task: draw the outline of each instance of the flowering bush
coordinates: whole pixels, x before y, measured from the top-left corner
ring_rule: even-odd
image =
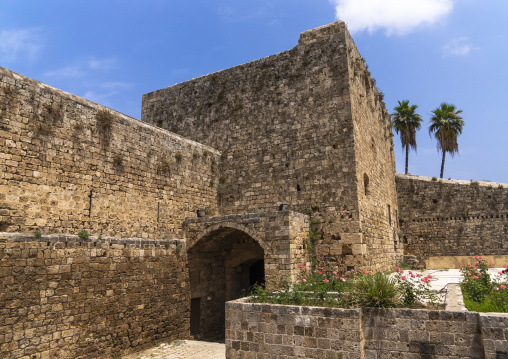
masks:
[[[476,255],[474,264],[469,264],[464,268],[460,268],[464,277],[461,283],[461,287],[463,294],[465,304],[469,311],[490,312],[508,312],[508,266],[505,266],[493,280],[488,272],[488,268],[494,265],[488,264],[483,257]]]
[[[435,303],[436,297],[431,294],[429,283],[431,276],[423,277],[419,274],[413,274],[410,270],[406,273],[397,267],[395,275],[381,272],[373,273],[352,270],[345,273],[339,273],[336,261],[322,267],[318,266],[308,269],[303,265],[299,265],[300,273],[295,283],[291,283],[286,279],[269,287],[273,288],[277,287],[280,290],[268,292],[257,286],[252,293],[254,302],[268,302],[280,304],[314,305],[340,307],[359,307],[363,306],[378,307],[408,307],[421,306],[421,300],[430,298]]]
[[[468,263],[466,267],[460,269],[464,277],[461,286],[462,288],[470,299],[476,302],[482,302],[492,291],[492,285],[490,275],[488,274],[489,264],[480,256],[475,255],[475,259],[477,260],[474,265]]]
[[[398,267],[395,267],[396,272],[395,277],[401,291],[403,306],[412,306],[426,299],[433,303],[437,301],[437,297],[432,294],[430,287],[430,281],[433,277],[430,275],[426,276],[422,276],[418,273],[414,273],[410,270],[406,273]]]

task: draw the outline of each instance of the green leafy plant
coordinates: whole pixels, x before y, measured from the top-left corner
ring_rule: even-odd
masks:
[[[169,175],[171,170],[170,162],[167,157],[162,157],[157,165],[157,173],[160,175]]]
[[[322,222],[318,219],[314,219],[310,221],[310,224],[321,224]]]
[[[42,232],[39,230],[35,230],[34,235],[35,238],[40,239],[42,235]]]
[[[309,216],[313,214],[313,212],[312,208],[309,208],[305,209],[305,214],[309,215]]]
[[[179,255],[181,253],[182,249],[182,247],[180,246],[176,246],[175,250],[177,255]]]
[[[359,305],[367,307],[378,307],[385,308],[397,306],[400,298],[400,293],[398,289],[396,280],[387,274],[381,272],[377,272],[371,275],[360,275],[355,282],[353,288],[354,295]]]
[[[89,237],[89,232],[85,230],[81,230],[78,234],[79,237],[83,239],[88,239]]]
[[[170,243],[169,242],[165,242],[164,245],[166,249],[169,249],[170,245]]]
[[[103,134],[107,134],[111,131],[113,120],[114,122],[114,116],[110,111],[106,110],[99,110],[96,115],[96,122],[98,127],[101,131]]]
[[[188,227],[188,223],[184,220],[182,223],[182,228],[184,229]]]
[[[177,151],[175,154],[175,159],[178,161],[176,162],[181,162],[183,157],[183,155],[181,151]]]
[[[124,167],[123,166],[124,160],[124,156],[121,154],[115,154],[113,158],[113,165],[118,168]]]

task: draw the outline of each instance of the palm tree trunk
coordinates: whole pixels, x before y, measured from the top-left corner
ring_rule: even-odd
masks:
[[[444,167],[445,161],[445,157],[446,151],[443,151],[443,154],[441,167],[440,178],[443,178]]]
[[[408,172],[408,158],[409,146],[406,146],[406,156],[405,169],[405,173],[407,176]]]

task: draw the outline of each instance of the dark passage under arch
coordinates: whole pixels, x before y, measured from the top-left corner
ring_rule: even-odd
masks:
[[[191,291],[191,333],[197,339],[212,340],[224,337],[225,323],[225,302],[248,295],[249,289],[254,283],[264,284],[265,279],[264,266],[264,252],[262,248],[251,236],[244,232],[233,228],[225,227],[210,233],[199,240],[188,252],[188,263]]]

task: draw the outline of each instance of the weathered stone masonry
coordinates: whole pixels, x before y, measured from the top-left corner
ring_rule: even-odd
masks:
[[[13,358],[68,359],[110,358],[134,347],[150,346],[159,341],[189,337],[189,280],[186,268],[185,241],[161,241],[133,239],[94,239],[83,240],[76,236],[54,235],[35,240],[32,235],[4,234],[0,235],[0,357],[7,359]]]
[[[216,150],[146,124],[85,100],[1,68],[0,70],[0,231],[13,232],[32,232],[37,229],[45,233],[61,233],[76,234],[84,228],[94,235],[159,239],[182,238],[182,222],[187,217],[195,216],[196,209],[206,207],[212,212],[216,212],[216,186],[217,178],[215,166],[221,156]]]
[[[400,230],[403,235],[404,246],[406,253],[415,255],[422,259],[435,256],[504,255],[508,254],[508,185],[488,182],[449,180],[407,175],[396,175],[398,197],[401,215],[400,220]]]
[[[425,310],[372,308],[350,309],[291,306],[250,303],[248,298],[226,303],[226,355],[228,359],[245,358],[301,358],[386,359],[399,358],[408,359],[435,358],[460,359],[465,358],[492,359],[505,358],[508,354],[508,318],[502,315],[459,312]]]
[[[322,260],[339,260],[344,267],[387,268],[401,257],[402,249],[394,237],[396,221],[390,222],[389,207],[392,218],[396,218],[397,200],[395,192],[393,148],[389,118],[376,87],[343,22],[335,23],[302,33],[298,46],[288,51],[143,95],[142,120],[218,149],[222,154],[218,191],[220,212],[226,214],[273,211],[282,203],[288,204],[290,210],[304,213],[311,208],[313,212],[313,219],[323,221],[322,239],[317,246],[317,257]]]
[[[403,249],[422,257],[447,254],[485,254],[507,252],[507,186],[432,180],[395,176],[392,135],[386,108],[365,63],[342,21],[302,33],[297,47],[285,52],[144,95],[141,122],[104,107],[0,68],[0,357],[34,359],[108,357],[162,340],[186,337],[191,333],[202,338],[221,337],[226,327],[224,301],[241,297],[252,283],[273,276],[294,277],[298,265],[309,259],[309,224],[317,225],[319,238],[312,253],[318,261],[337,260],[341,268],[386,269],[402,259]],[[332,344],[346,351],[364,343],[371,358],[383,357],[385,343],[369,340],[368,322],[362,319],[360,340]],[[317,338],[304,338],[299,353],[330,343],[311,328]],[[254,347],[251,333],[237,332],[240,349]],[[355,312],[341,319],[353,336],[358,322]],[[282,337],[269,334],[268,349],[273,356]],[[92,236],[88,239],[74,236],[84,229]],[[209,217],[197,218],[196,210],[203,210]],[[281,203],[289,206],[277,212]]]

